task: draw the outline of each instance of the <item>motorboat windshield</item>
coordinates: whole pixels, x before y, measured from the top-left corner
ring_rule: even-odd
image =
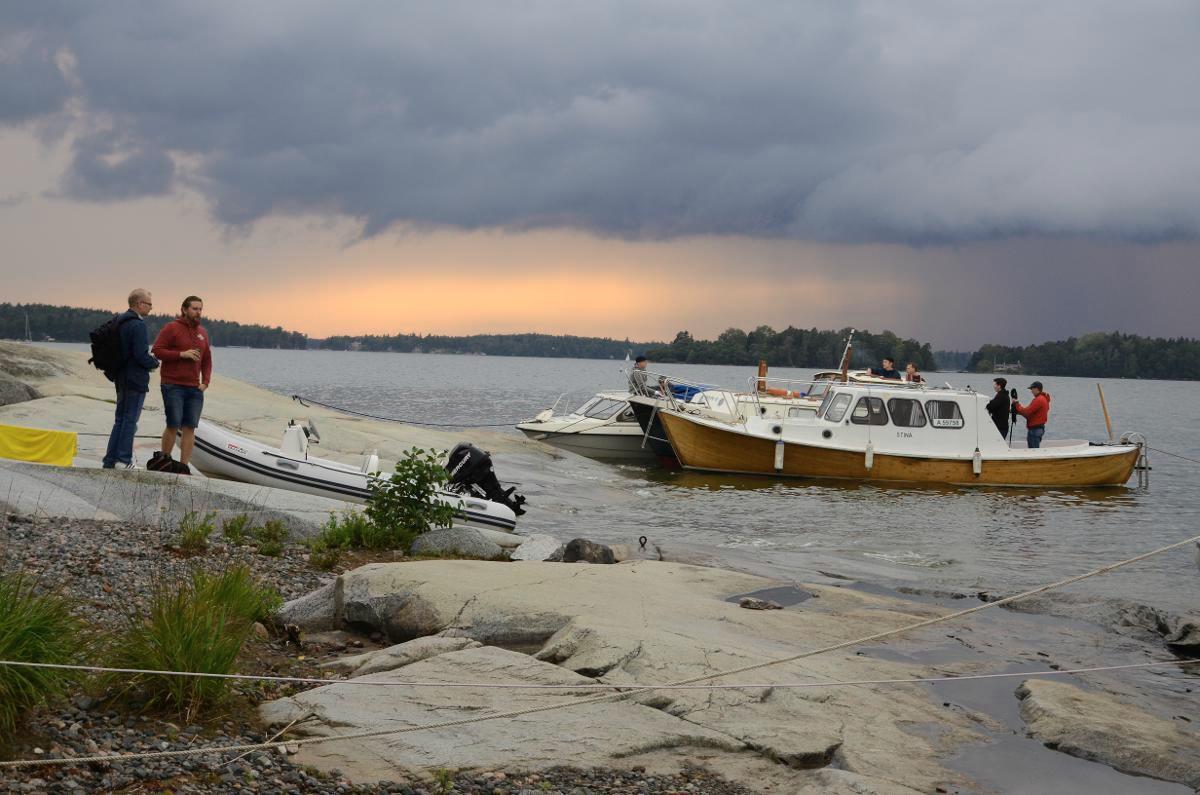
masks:
[[[627,402],[598,396],[594,396],[573,412],[576,415],[593,419],[607,420],[616,416],[623,410],[628,408]]]

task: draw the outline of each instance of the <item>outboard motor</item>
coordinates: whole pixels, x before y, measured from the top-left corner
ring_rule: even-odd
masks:
[[[459,444],[450,452],[446,466],[449,473],[448,490],[463,493],[471,493],[508,506],[518,516],[525,514],[522,506],[525,502],[525,497],[514,493],[516,487],[502,488],[493,470],[490,454],[468,443],[464,442]]]

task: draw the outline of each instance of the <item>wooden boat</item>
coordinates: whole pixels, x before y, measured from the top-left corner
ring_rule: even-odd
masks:
[[[684,406],[662,408],[657,412],[672,448],[685,469],[798,477],[973,485],[1020,486],[1110,486],[1127,482],[1145,446],[1129,441],[1099,444],[1081,440],[1046,440],[1040,449],[1028,449],[1022,441],[1009,445],[1000,434],[985,409],[988,398],[971,390],[933,389],[901,383],[890,386],[860,383],[838,383],[829,389],[815,415],[810,418],[736,416],[722,417],[690,411]]]

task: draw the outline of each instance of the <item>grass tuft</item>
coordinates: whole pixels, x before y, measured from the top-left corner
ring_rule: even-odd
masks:
[[[82,622],[72,614],[68,600],[59,594],[40,592],[21,574],[0,574],[0,660],[62,664],[75,662],[80,649],[82,638]],[[0,735],[11,733],[22,713],[32,707],[46,703],[61,695],[74,676],[67,671],[9,666],[0,666]]]
[[[179,547],[185,552],[191,554],[198,554],[203,552],[208,548],[209,538],[215,530],[214,521],[216,514],[212,512],[207,513],[201,516],[198,512],[188,511],[181,519],[179,525]]]
[[[155,586],[148,616],[127,615],[124,630],[114,641],[113,658],[114,667],[210,673],[230,673],[256,620],[269,620],[282,601],[272,589],[259,587],[246,567],[235,567],[219,574],[196,571],[188,581],[178,585],[162,582]],[[125,695],[135,694],[148,706],[159,706],[179,710],[188,720],[209,707],[223,702],[229,693],[231,680],[138,674],[114,680]]]

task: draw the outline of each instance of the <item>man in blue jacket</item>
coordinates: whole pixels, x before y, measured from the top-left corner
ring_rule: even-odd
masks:
[[[122,363],[115,380],[117,398],[114,423],[103,463],[104,468],[115,468],[118,464],[127,469],[137,469],[133,457],[133,441],[146,395],[149,389],[149,373],[160,365],[149,352],[148,332],[143,318],[152,310],[151,292],[138,288],[130,293],[128,299],[129,309],[119,317],[119,331]]]

